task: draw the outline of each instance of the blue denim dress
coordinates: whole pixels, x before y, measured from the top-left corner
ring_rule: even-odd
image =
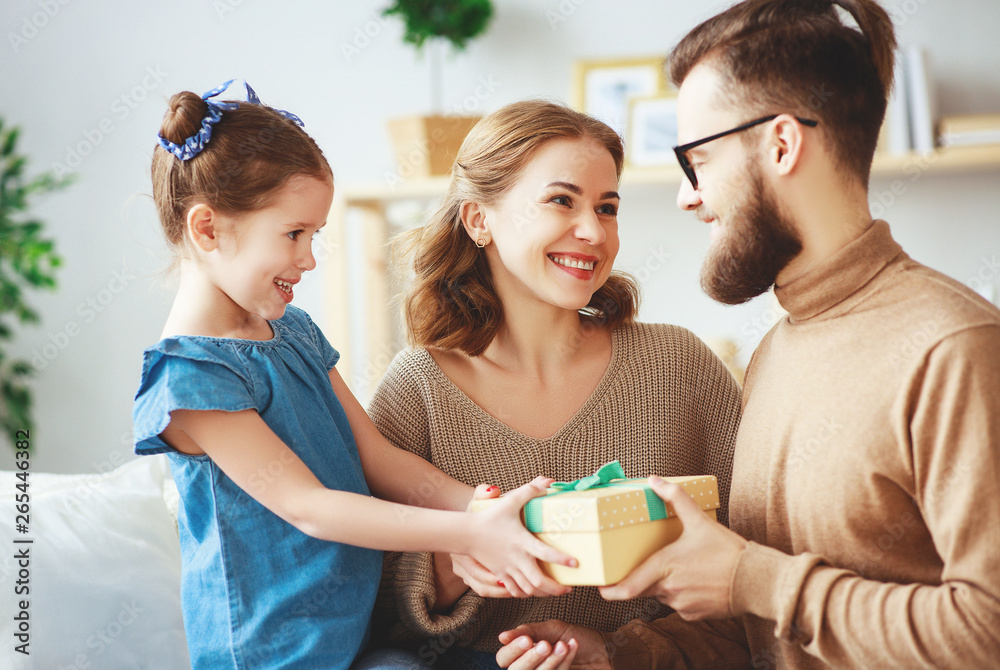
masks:
[[[179,519],[182,554],[182,600],[185,628],[193,667],[217,669],[274,668],[348,668],[367,641],[370,618],[382,567],[381,552],[316,539],[304,534],[265,508],[230,480],[207,456],[188,456],[175,451],[158,436],[168,426],[170,411],[178,409],[239,411],[253,408],[328,488],[369,495],[358,452],[346,415],[331,387],[328,372],[340,357],[305,312],[289,305],[282,319],[270,323],[275,336],[267,341],[201,337],[168,337],[145,351],[141,380],[133,411],[136,453],[141,454],[168,453],[182,502]],[[280,462],[259,471],[255,487],[282,475]]]

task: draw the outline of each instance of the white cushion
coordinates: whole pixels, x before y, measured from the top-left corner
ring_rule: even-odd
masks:
[[[0,472],[0,591],[5,604],[0,619],[0,667],[65,669],[102,668],[190,669],[180,605],[180,550],[175,523],[164,501],[165,484],[172,481],[165,455],[140,457],[105,475],[64,475],[29,473],[30,514],[29,533],[23,536],[15,530],[17,483],[16,472]],[[30,657],[16,652],[16,616],[21,599],[29,601],[30,631]],[[20,569],[14,553],[29,548],[29,595],[15,595]],[[14,544],[15,539],[34,538],[33,544]]]

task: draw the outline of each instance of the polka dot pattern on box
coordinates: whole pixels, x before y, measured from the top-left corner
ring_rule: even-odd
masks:
[[[597,526],[599,531],[640,523],[647,523],[650,519],[645,494],[640,490],[636,489],[615,494],[607,497],[597,506],[600,511],[600,521]]]

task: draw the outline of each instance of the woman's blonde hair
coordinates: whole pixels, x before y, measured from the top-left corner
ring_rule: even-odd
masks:
[[[625,159],[621,138],[603,122],[558,104],[535,99],[510,104],[482,119],[465,138],[452,169],[450,184],[439,209],[424,226],[401,236],[397,241],[404,254],[413,258],[414,281],[404,300],[404,314],[410,344],[460,350],[473,357],[481,354],[493,340],[503,320],[503,307],[495,290],[486,257],[465,232],[460,215],[462,204],[469,201],[493,207],[516,181],[540,147],[551,140],[589,138],[604,146],[613,158],[619,179]],[[639,288],[630,276],[614,271],[580,313],[612,328],[634,321],[638,306]]]

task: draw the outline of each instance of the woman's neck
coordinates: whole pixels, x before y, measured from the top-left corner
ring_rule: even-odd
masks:
[[[582,319],[577,311],[554,308],[547,305],[527,306],[521,305],[515,310],[505,310],[504,320],[495,337],[483,355],[487,360],[505,369],[536,378],[545,378],[553,374],[559,374],[575,361],[593,353],[593,348],[611,342],[606,330],[590,320]],[[605,337],[595,336],[605,333]]]

